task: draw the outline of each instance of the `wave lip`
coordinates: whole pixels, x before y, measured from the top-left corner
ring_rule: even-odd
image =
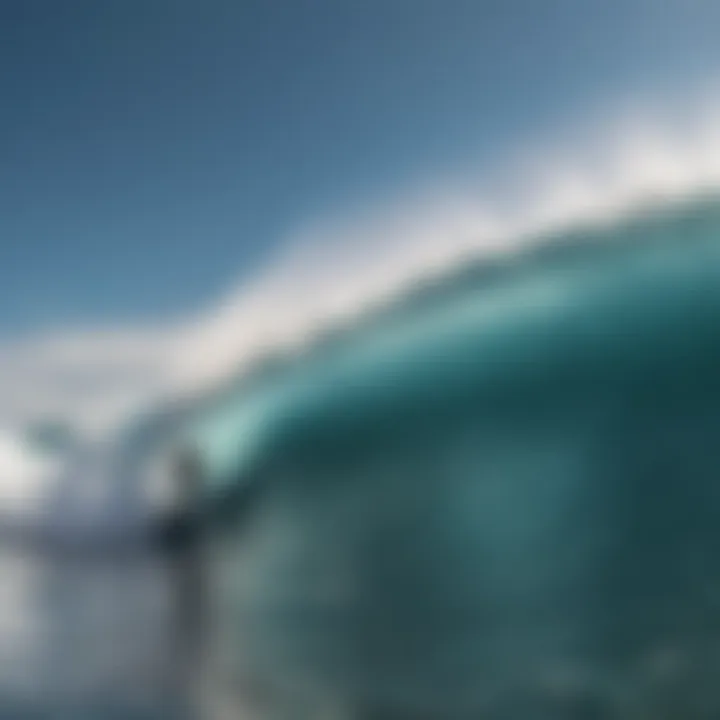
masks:
[[[180,342],[179,361],[174,367],[178,387],[210,385],[269,351],[301,348],[329,325],[350,323],[370,307],[401,295],[416,283],[479,259],[512,255],[528,247],[543,243],[547,236],[579,226],[606,226],[633,215],[671,212],[683,203],[716,195],[720,185],[720,112],[713,100],[689,104],[681,118],[664,106],[646,114],[629,112],[604,127],[584,132],[577,141],[549,141],[542,152],[528,146],[506,165],[476,183],[447,183],[357,216],[308,226],[287,243],[290,251],[205,313],[197,316]]]

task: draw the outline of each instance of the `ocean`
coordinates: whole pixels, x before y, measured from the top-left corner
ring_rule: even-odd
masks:
[[[720,204],[704,200],[541,238],[534,248],[438,278],[268,374],[248,378],[223,397],[216,427],[212,402],[205,410],[204,440],[217,429],[231,450],[214,453],[203,473],[243,510],[217,527],[208,515],[204,542],[188,557],[140,549],[111,556],[3,547],[0,559],[0,718],[246,718],[566,720],[664,718],[699,720],[720,717],[720,615],[720,459]],[[231,432],[235,425],[258,439],[253,445]],[[245,484],[255,485],[251,496],[233,492]]]

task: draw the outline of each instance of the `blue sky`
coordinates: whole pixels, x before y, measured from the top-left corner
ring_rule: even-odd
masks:
[[[601,110],[605,104],[641,93],[666,95],[713,76],[720,62],[720,4],[701,0],[279,0],[264,2],[161,0],[6,0],[0,4],[0,339],[74,326],[94,326],[180,316],[209,301],[269,261],[297,226],[397,194],[440,176],[468,173],[497,162],[522,140]]]

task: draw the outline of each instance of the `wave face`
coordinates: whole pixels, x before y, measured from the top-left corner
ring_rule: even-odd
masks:
[[[719,460],[720,419],[720,205],[711,201],[619,222],[611,227],[550,237],[536,250],[499,263],[466,269],[385,308],[269,379],[259,376],[226,400],[218,424],[230,445],[250,412],[263,437],[251,463],[235,456],[238,483],[247,474],[263,483],[241,530],[212,560],[226,580],[224,638],[236,665],[251,681],[269,684],[277,697],[320,706],[362,708],[362,717],[409,717],[420,708],[424,717],[555,718],[718,717],[720,700],[714,681],[720,665],[717,589],[720,585]],[[274,400],[264,409],[249,400],[265,393]],[[238,432],[235,447],[247,439]]]
[[[433,393],[439,382],[438,395],[449,390],[453,375],[484,380],[488,373],[506,385],[521,377],[513,372],[520,362],[531,365],[547,354],[542,342],[553,348],[557,367],[584,352],[587,365],[603,361],[621,349],[629,331],[638,336],[636,354],[650,356],[666,343],[679,342],[693,330],[690,319],[682,326],[678,318],[696,303],[698,312],[713,315],[719,301],[712,291],[718,270],[720,203],[713,199],[674,205],[660,212],[637,214],[603,227],[579,226],[574,230],[537,237],[524,252],[501,255],[440,273],[406,289],[405,293],[344,324],[339,323],[296,352],[286,352],[240,373],[197,401],[198,442],[207,442],[212,454],[225,455],[226,468],[217,472],[238,473],[241,459],[231,452],[249,446],[250,435],[272,435],[283,422],[282,415],[302,417],[306,425],[323,395],[338,395],[337,408],[357,414],[368,396],[377,397],[376,410],[401,387],[410,408],[414,397]],[[332,427],[340,419],[332,416],[333,403],[326,403],[328,412],[315,414]],[[360,386],[355,395],[341,386]],[[623,333],[612,333],[614,322]]]

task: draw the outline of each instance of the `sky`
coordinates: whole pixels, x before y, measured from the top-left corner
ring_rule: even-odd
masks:
[[[480,234],[483,199],[523,176],[504,171],[539,152],[547,177],[556,175],[552,159],[563,144],[581,155],[600,146],[593,138],[627,115],[652,116],[657,105],[675,115],[720,79],[720,4],[709,0],[208,0],[64,0],[3,0],[0,9],[0,425],[32,412],[58,411],[86,396],[114,396],[120,405],[146,393],[167,373],[168,355],[188,357],[185,367],[214,352],[218,339],[255,333],[259,344],[273,344],[269,317],[285,326],[302,324],[288,309],[313,301],[315,313],[326,305],[316,264],[349,287],[372,249],[388,278],[400,264],[411,273],[419,245],[436,252],[455,229]],[[717,138],[680,158],[686,177],[709,172],[701,162]],[[622,167],[642,186],[637,142],[624,139]],[[664,149],[661,156],[663,178],[678,177]],[[386,257],[380,251],[406,235],[411,238]],[[223,354],[229,364],[237,352],[235,345]]]
[[[709,1],[571,0],[303,0],[249,1],[125,0],[121,2],[4,0],[0,12],[0,338],[52,328],[175,316],[204,303],[269,259],[299,224],[396,193],[444,174],[463,173],[492,162],[523,139],[557,123],[593,112],[609,99],[693,81],[720,63],[716,29],[720,24],[720,5]]]

